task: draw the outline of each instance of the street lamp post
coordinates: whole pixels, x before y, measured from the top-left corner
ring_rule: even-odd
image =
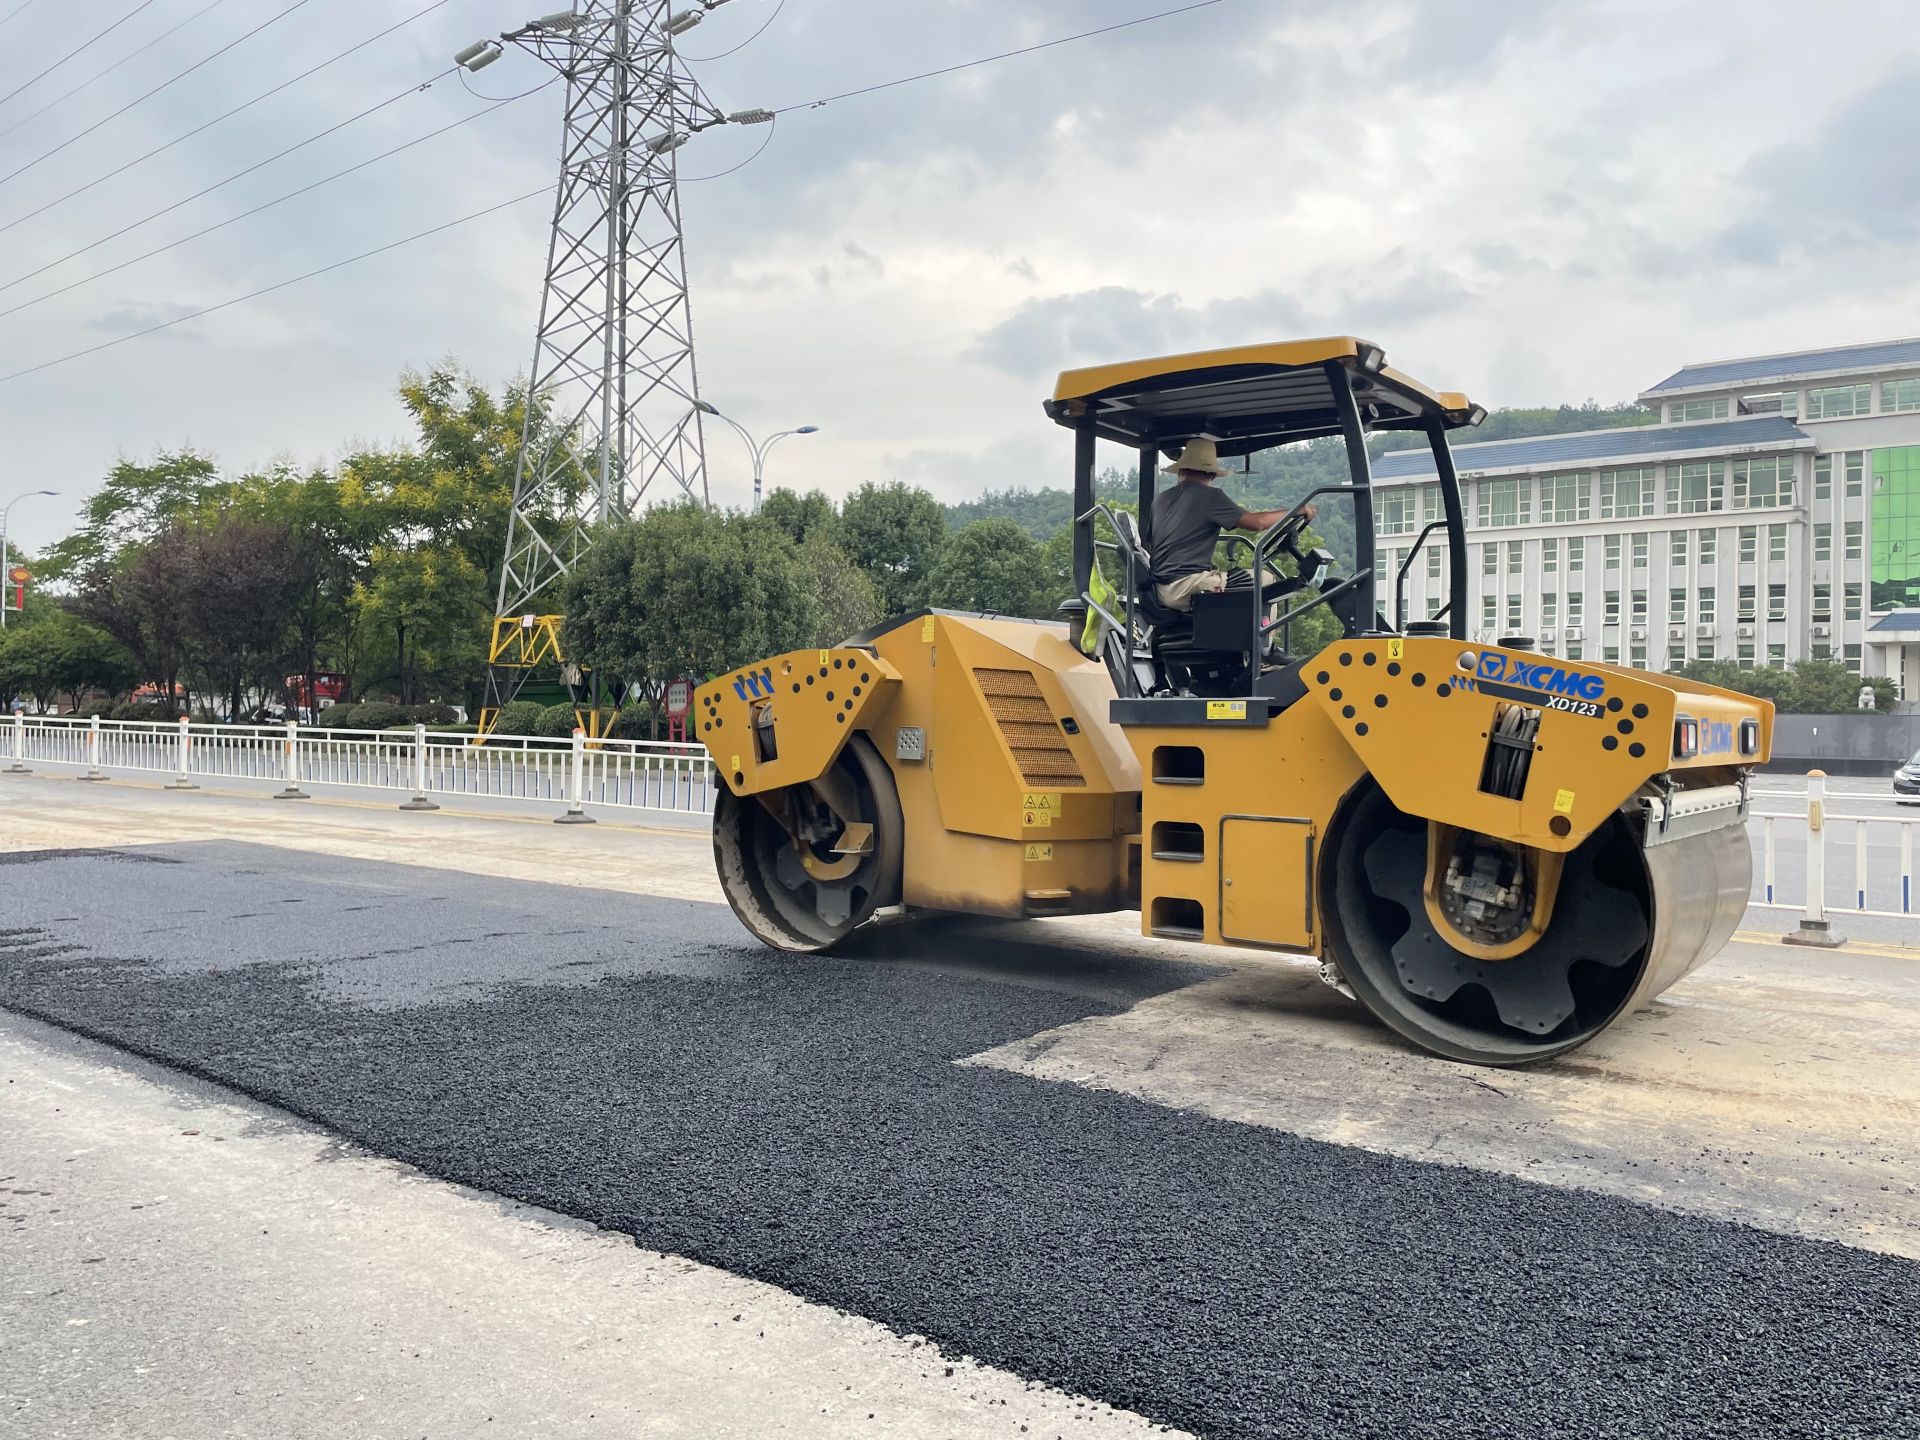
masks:
[[[749,450],[753,469],[753,511],[757,513],[761,507],[765,459],[775,444],[790,435],[807,435],[818,433],[819,426],[805,425],[777,432],[762,442],[757,442],[747,430],[708,402],[696,399],[693,406],[700,412],[722,420],[741,436]]]
[[[20,493],[0,509],[0,585],[5,585],[8,580],[7,547],[7,527],[11,509],[22,499],[40,496],[57,496],[59,492],[47,490]],[[6,621],[6,607],[4,595],[0,595],[0,628],[4,628]]]

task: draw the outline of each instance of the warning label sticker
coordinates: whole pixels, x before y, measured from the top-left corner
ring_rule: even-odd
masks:
[[[1053,848],[1051,844],[1030,844],[1024,846],[1024,857],[1027,862],[1050,861],[1053,857]]]
[[[1061,795],[1057,792],[1025,792],[1023,799],[1023,828],[1050,828],[1061,812]]]
[[[1554,811],[1559,814],[1570,814],[1575,804],[1575,792],[1565,789],[1559,789],[1556,793],[1554,804]]]
[[[1404,641],[1400,639],[1389,639],[1388,644],[1388,660],[1399,660],[1403,658],[1404,652]]]
[[[1243,700],[1211,700],[1207,702],[1206,717],[1209,721],[1246,719],[1247,702]]]

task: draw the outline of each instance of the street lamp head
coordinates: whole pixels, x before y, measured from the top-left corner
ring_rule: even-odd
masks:
[[[693,403],[693,408],[701,413],[714,416],[718,416],[722,413],[712,404],[704,400],[695,399]]]
[[[807,435],[818,433],[819,427],[812,425],[804,425],[797,428],[794,433],[802,435]]]

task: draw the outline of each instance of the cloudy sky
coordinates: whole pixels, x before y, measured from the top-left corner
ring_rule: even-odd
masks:
[[[1629,397],[1688,360],[1913,334],[1920,289],[1920,65],[1904,0],[1591,0],[1224,0],[1181,17],[784,117],[757,162],[684,190],[703,393],[756,430],[821,425],[776,452],[771,479],[841,492],[867,479],[903,478],[955,499],[990,485],[1058,483],[1069,448],[1038,410],[1054,372],[1070,364],[1308,334],[1355,331],[1383,343],[1395,364],[1494,406]],[[485,108],[453,78],[409,94],[459,47],[559,0],[448,0],[374,45],[69,200],[69,193],[423,8],[429,0],[311,0],[129,112],[41,156],[295,3],[274,0],[0,0],[0,94],[140,6],[122,26],[0,105],[0,312],[10,310]],[[191,445],[233,467],[334,461],[350,444],[404,440],[395,377],[451,356],[495,386],[527,367],[545,249],[546,210],[538,199],[432,239],[89,357],[0,384],[0,502],[41,485],[65,492],[14,511],[15,537],[45,544],[115,459]],[[556,165],[560,91],[556,86],[254,217],[0,318],[0,374],[9,374],[283,280],[540,187]],[[785,106],[1167,8],[1174,0],[788,0],[761,39],[694,69],[721,107]],[[770,16],[777,0],[732,0],[682,42],[689,58],[729,50]],[[742,160],[766,133],[718,131],[681,151],[683,175],[706,176]],[[113,239],[103,238],[391,96],[380,112]],[[708,440],[715,499],[743,503],[749,474],[738,442],[721,431]],[[546,78],[534,59],[509,52],[472,89],[507,96]],[[61,95],[177,25],[176,31],[62,101]]]

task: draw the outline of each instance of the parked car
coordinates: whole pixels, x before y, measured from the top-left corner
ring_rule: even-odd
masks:
[[[1903,767],[1894,772],[1893,781],[1896,803],[1905,804],[1920,804],[1920,753],[1916,753]]]

